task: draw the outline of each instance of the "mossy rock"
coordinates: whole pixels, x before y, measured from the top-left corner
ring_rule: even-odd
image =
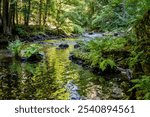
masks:
[[[142,98],[144,94],[143,95],[144,92],[140,90],[138,91],[136,91],[136,99],[139,100],[144,100]]]
[[[150,10],[148,10],[145,14],[142,20],[139,20],[135,26],[135,31],[138,39],[141,40],[149,40],[150,38]]]
[[[124,58],[128,58],[130,55],[130,51],[123,49],[119,49],[121,50],[116,50],[106,51],[102,52],[102,55],[107,58],[109,56],[111,56],[115,58],[115,59]]]
[[[139,62],[135,63],[133,70],[134,76],[137,77],[138,77],[139,73],[140,75],[143,74],[149,75],[150,73],[150,64],[149,66],[150,62],[149,64],[150,58],[150,52],[149,54],[150,48],[150,10],[148,10],[144,15],[142,19],[137,22],[135,26],[135,32],[137,37],[137,41],[134,51],[136,51],[136,53],[143,52],[143,53],[138,59]]]
[[[145,75],[150,75],[150,63],[146,62],[148,63],[144,63],[142,64],[142,68],[143,70]]]

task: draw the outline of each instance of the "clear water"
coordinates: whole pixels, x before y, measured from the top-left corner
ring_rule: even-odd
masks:
[[[73,50],[73,45],[76,40],[66,41],[65,39],[65,43],[69,42],[71,46],[67,49],[57,49],[56,45],[57,45],[61,42],[55,40],[51,42],[56,44],[51,44],[49,41],[43,44],[44,48],[45,56],[41,62],[32,64],[30,63],[21,63],[21,62],[11,58],[10,54],[5,50],[0,50],[0,99],[4,100],[5,99],[17,99],[38,100],[36,99],[45,100],[66,100],[77,99],[75,100],[84,99],[94,99],[92,100],[101,99],[125,99],[126,96],[118,82],[111,80],[108,81],[100,76],[95,75],[88,70],[81,67],[71,62],[69,59],[70,52]],[[117,77],[115,76],[109,76],[112,77]]]

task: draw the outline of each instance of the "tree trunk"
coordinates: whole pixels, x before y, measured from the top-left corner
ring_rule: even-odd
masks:
[[[21,25],[23,21],[22,20],[22,13],[20,13],[18,14],[19,18],[19,22]],[[23,0],[20,0],[20,7],[22,10],[23,6]]]
[[[11,0],[9,14],[9,26],[12,27],[15,25],[15,2],[12,0]]]
[[[24,25],[28,26],[29,24],[30,14],[31,4],[31,0],[26,0],[28,1],[24,0]]]
[[[19,23],[18,18],[18,0],[17,0],[15,4],[15,17],[16,23],[18,26],[18,21]]]
[[[42,14],[42,0],[40,0],[39,7],[39,26],[41,26],[41,22]]]
[[[24,20],[24,25],[27,25],[27,1],[25,0],[23,0],[23,8]]]
[[[30,17],[31,7],[31,0],[28,0],[28,6],[27,10],[26,19],[25,25],[28,26],[29,24]]]
[[[2,10],[1,12],[2,6],[2,0],[0,0],[0,31],[2,31]]]
[[[11,21],[8,20],[10,20],[9,16],[10,18],[9,14],[10,16],[9,11],[9,0],[3,0],[3,33],[7,35],[10,35],[11,33]]]
[[[2,0],[0,0],[0,17],[2,12],[2,10],[1,12],[2,4]]]
[[[47,21],[48,11],[49,0],[46,0],[45,8],[44,13],[45,11],[43,21],[43,25],[45,25]]]

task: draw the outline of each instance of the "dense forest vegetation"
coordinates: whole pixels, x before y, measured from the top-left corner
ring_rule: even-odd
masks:
[[[30,26],[37,26],[42,27],[46,26],[52,29],[56,28],[59,32],[61,30],[64,32],[68,34],[73,33],[81,33],[85,30],[110,31],[115,29],[120,30],[126,28],[128,29],[134,26],[135,22],[141,18],[142,18],[143,14],[148,11],[149,5],[149,1],[147,0],[138,1],[136,0],[1,0],[0,3],[0,17],[1,21],[0,23],[1,29],[1,33],[8,34],[12,34],[14,29],[15,30],[19,32],[17,33],[21,33],[21,28],[19,28],[20,25],[25,27]]]
[[[25,42],[30,41],[28,37],[32,37],[40,34],[44,35],[48,35],[49,39],[52,35],[64,37],[68,37],[76,35],[78,36],[84,34],[86,31],[90,34],[97,32],[102,33],[104,37],[100,38],[96,38],[86,43],[82,42],[78,42],[80,47],[73,51],[73,59],[80,59],[84,65],[87,65],[98,73],[99,71],[102,73],[97,75],[102,75],[110,73],[116,73],[118,69],[123,69],[128,70],[127,74],[131,84],[127,93],[130,93],[130,99],[150,99],[150,32],[150,0],[0,0],[0,42],[6,41],[7,37],[8,41],[12,41],[16,40],[18,41],[10,43],[8,48],[16,54],[19,54],[21,44],[23,43],[17,40],[19,39],[25,41]],[[34,53],[40,50],[40,47],[36,45],[31,45],[26,52],[25,56],[29,57]],[[1,45],[4,43],[0,43]]]

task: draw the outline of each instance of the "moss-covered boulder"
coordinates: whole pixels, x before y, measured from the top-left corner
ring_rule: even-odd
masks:
[[[143,74],[150,75],[150,61],[149,63],[150,59],[150,10],[148,10],[144,15],[142,19],[137,22],[135,26],[135,32],[137,37],[137,41],[136,46],[134,50],[137,53],[135,54],[141,53],[141,55],[137,58],[138,60],[135,67],[134,67],[135,69],[134,70],[136,73],[136,69],[141,69],[139,70],[143,71]]]

